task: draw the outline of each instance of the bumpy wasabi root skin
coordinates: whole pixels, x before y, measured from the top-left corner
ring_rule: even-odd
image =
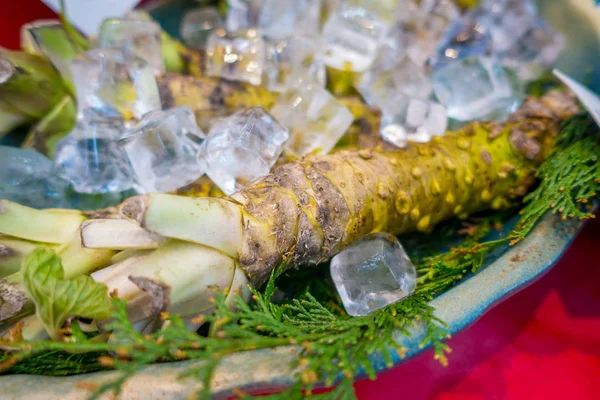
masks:
[[[344,151],[328,156],[312,156],[280,167],[260,183],[233,196],[244,208],[244,238],[240,263],[254,286],[259,286],[267,280],[272,270],[286,260],[289,267],[317,264],[326,260],[364,235],[380,231],[398,234],[415,230],[428,231],[441,221],[454,217],[463,218],[472,213],[489,208],[502,210],[524,195],[533,182],[536,169],[547,155],[560,128],[560,122],[579,111],[575,98],[569,93],[553,92],[540,99],[530,99],[505,123],[473,123],[459,131],[435,138],[428,144],[414,144],[403,150],[388,152],[371,149]]]
[[[415,230],[429,231],[439,222],[453,217],[464,218],[472,213],[489,208],[498,209],[506,208],[523,196],[533,182],[536,169],[550,151],[562,121],[579,111],[575,98],[569,93],[553,92],[540,99],[530,99],[504,123],[471,123],[463,129],[434,139],[428,144],[414,144],[403,150],[387,151],[376,146],[355,151],[342,151],[326,156],[312,156],[280,166],[261,182],[226,199],[195,199],[196,203],[168,195],[146,195],[128,200],[120,208],[121,215],[139,222],[149,219],[165,226],[155,232],[164,236],[193,241],[235,255],[223,248],[224,238],[214,239],[211,233],[235,230],[240,221],[236,213],[224,214],[220,211],[225,203],[232,210],[240,206],[243,226],[238,262],[256,288],[266,281],[272,270],[285,261],[289,267],[319,264],[366,234],[382,231],[398,234]],[[167,221],[174,219],[200,225],[196,228],[183,223],[166,226]],[[235,248],[235,236],[230,238],[229,249]],[[162,210],[151,218],[153,210]]]

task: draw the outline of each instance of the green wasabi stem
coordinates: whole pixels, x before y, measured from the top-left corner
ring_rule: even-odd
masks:
[[[54,158],[59,141],[70,133],[76,124],[76,115],[77,111],[75,103],[71,96],[65,96],[51,111],[36,124],[31,129],[21,146],[24,148],[34,149],[42,154],[52,159]]]
[[[16,108],[8,103],[0,99],[0,139],[14,129],[31,121],[31,117],[26,115],[21,112]]]
[[[23,258],[28,254],[41,245],[40,243],[24,240],[4,235],[0,235],[0,279],[14,273],[17,273],[20,269]],[[51,248],[55,246],[49,244],[45,246]]]
[[[41,20],[35,22],[23,25],[21,29],[21,45],[22,49],[30,53],[46,57],[58,71],[63,79],[64,83],[71,95],[75,95],[75,90],[71,76],[70,69],[70,64],[71,60],[81,53],[82,49],[77,43],[73,42],[72,37],[68,32],[64,25],[58,20]]]
[[[30,54],[24,52],[12,51],[0,48],[0,99],[16,109],[21,113],[33,119],[39,119],[44,116],[67,94],[67,90],[58,74],[48,60],[38,55]]]
[[[81,51],[89,50],[92,46],[88,39],[77,30],[70,22],[67,15],[67,9],[64,0],[60,0],[60,6],[61,12],[59,13],[59,17],[65,29],[69,36],[71,41],[78,46]]]
[[[21,205],[17,203],[4,199],[0,199],[0,234],[12,236],[18,238],[39,242],[46,243],[62,244],[70,240],[74,233],[78,231],[80,225],[86,218],[80,211],[56,209],[39,210]]]

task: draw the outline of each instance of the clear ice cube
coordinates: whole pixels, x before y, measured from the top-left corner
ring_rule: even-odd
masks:
[[[127,120],[134,118],[139,119],[146,113],[155,109],[160,109],[161,103],[156,79],[151,68],[147,62],[133,54],[114,49],[95,49],[78,56],[71,63],[71,71],[75,86],[77,95],[78,117],[81,119],[87,111],[110,118],[121,115]]]
[[[431,58],[430,63],[434,68],[439,68],[444,66],[449,62],[475,56],[490,56],[492,53],[493,45],[491,36],[485,26],[470,20],[460,20],[451,25],[440,40],[436,51]]]
[[[71,182],[75,191],[82,193],[98,193],[121,192],[132,188],[134,184],[130,164],[124,151],[117,141],[124,131],[124,127],[120,121],[116,120],[102,119],[104,120],[91,120],[79,122],[71,133],[60,141],[57,148],[55,163],[59,176]]]
[[[223,28],[224,24],[221,16],[217,8],[213,7],[204,7],[206,8],[194,9],[186,13],[181,24],[180,33],[183,40],[189,47],[196,49],[205,49],[209,36],[214,30]]]
[[[381,19],[375,14],[362,7],[340,6],[328,19],[323,30],[324,50],[324,59],[326,64],[336,69],[363,72],[371,66],[377,55],[378,48],[385,37],[389,29],[388,23]]]
[[[401,93],[413,97],[426,99],[431,95],[432,91],[431,77],[426,68],[416,65],[412,60],[405,58],[393,68],[386,71],[379,71],[375,68],[364,73],[359,81],[358,88],[367,103],[371,105],[376,106],[385,103],[397,93]]]
[[[384,22],[389,25],[393,24],[396,20],[397,11],[400,5],[398,0],[342,0],[340,5],[337,7],[361,8],[366,16],[368,14]]]
[[[319,24],[321,5],[321,0],[261,0],[260,11],[258,18],[258,28],[268,39],[282,39],[290,37],[296,34],[317,34],[319,31]]]
[[[399,93],[394,96],[389,98],[385,103],[381,105],[382,113],[381,128],[380,132],[383,139],[388,142],[398,147],[405,147],[409,141],[412,142],[427,143],[433,136],[440,136],[445,133],[448,123],[446,110],[441,104],[426,100],[408,96]]]
[[[225,194],[229,195],[259,180],[269,174],[270,170],[281,154],[284,142],[288,139],[289,131],[263,109],[258,107],[248,109],[239,111],[232,115],[215,122],[202,146],[200,160],[206,173]]]
[[[468,14],[468,18],[473,20],[487,27],[493,39],[494,51],[498,53],[502,53],[510,49],[530,28],[535,22],[537,15],[537,8],[533,0],[483,0],[473,11]]]
[[[318,150],[323,153],[327,153],[332,150],[351,125],[354,119],[352,113],[328,91],[317,85],[309,84],[305,85],[299,85],[293,89],[281,95],[271,110],[272,115],[283,125],[290,130],[290,137],[286,144],[286,149],[298,156],[303,156]]]
[[[227,16],[225,24],[227,31],[233,32],[255,28],[257,23],[257,17],[256,6],[257,0],[227,0]]]
[[[281,40],[269,40],[266,42],[267,46],[267,55],[264,73],[265,85],[269,90],[276,92],[282,92],[293,86],[299,82],[310,82],[318,84],[323,87],[325,86],[326,70],[320,54],[320,44],[316,38],[312,38],[300,36]]]
[[[209,38],[207,46],[207,58],[206,67],[208,76],[217,76],[232,80],[247,81],[255,85],[261,84],[265,61],[266,53],[266,49],[265,42],[261,36],[260,32],[254,29],[229,33],[218,30],[213,32]]]
[[[137,126],[130,130],[120,141],[127,154],[136,178],[138,188],[140,192],[169,192],[190,184],[199,178],[204,172],[198,158],[201,143],[205,136],[203,132],[198,128],[194,114],[186,105],[167,110],[155,110],[145,115]]]
[[[420,8],[423,12],[433,14],[437,16],[442,17],[449,22],[454,21],[461,17],[461,13],[460,8],[456,5],[455,0],[421,0]]]
[[[545,71],[550,70],[556,62],[565,46],[565,41],[564,37],[542,19],[537,19],[533,26],[506,52],[503,57],[504,64],[516,70],[520,78],[527,81],[535,80],[541,77]]]
[[[451,63],[445,67],[435,71],[433,75],[433,84],[434,92],[441,103],[446,106],[448,116],[460,121],[467,121],[481,119],[502,119],[518,108],[523,96],[522,85],[511,72],[502,67],[501,63],[497,59],[486,57],[473,57]]]
[[[434,14],[421,14],[421,16],[402,25],[401,38],[403,44],[407,55],[413,62],[420,66],[424,66],[436,50],[439,40],[449,25],[449,21],[445,18]]]
[[[154,21],[130,18],[111,18],[106,20],[101,24],[98,40],[98,47],[105,49],[122,49],[132,53],[148,62],[153,69],[155,74],[159,74],[164,72],[164,62],[162,57],[161,44],[161,28],[159,24]]]
[[[388,33],[379,46],[375,59],[370,69],[370,70],[383,72],[384,71],[388,71],[396,67],[406,56],[406,50],[403,41],[404,34],[403,33],[403,27],[400,25],[395,25]]]
[[[39,208],[68,208],[67,193],[69,183],[55,175],[53,162],[41,154],[35,151],[0,145],[0,198],[11,200],[30,207]]]
[[[362,316],[370,314],[374,311],[395,303],[414,292],[417,278],[416,270],[399,241],[392,235],[384,233],[376,233],[365,237],[350,247],[344,250],[332,258],[330,268],[332,278],[346,310],[350,316]]]

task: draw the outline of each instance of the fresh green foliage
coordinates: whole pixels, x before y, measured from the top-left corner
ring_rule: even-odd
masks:
[[[399,347],[395,339],[400,335],[408,335],[412,327],[419,326],[427,331],[421,346],[431,345],[439,362],[446,363],[447,346],[441,340],[447,336],[443,323],[434,317],[434,310],[427,304],[433,296],[461,280],[466,274],[477,271],[494,252],[524,238],[547,211],[558,213],[564,218],[590,218],[591,214],[582,209],[600,190],[600,147],[597,129],[588,116],[577,116],[566,123],[557,143],[556,149],[539,171],[540,186],[527,197],[520,221],[508,236],[485,241],[498,223],[506,220],[506,213],[486,216],[462,230],[467,235],[448,252],[421,257],[416,265],[419,275],[416,293],[399,302],[364,317],[353,318],[345,314],[323,278],[327,274],[294,275],[302,282],[291,286],[290,279],[275,272],[263,291],[253,291],[253,302],[248,304],[238,297],[236,310],[229,310],[224,293],[214,293],[214,314],[200,318],[212,326],[214,335],[205,336],[189,332],[180,318],[164,314],[165,322],[162,329],[151,335],[143,335],[134,329],[127,317],[125,304],[118,299],[114,300],[116,310],[110,328],[115,339],[105,343],[87,339],[75,329],[69,341],[58,342],[50,341],[5,344],[12,350],[1,359],[0,369],[47,373],[54,360],[50,362],[48,354],[73,354],[84,362],[84,356],[102,354],[95,363],[90,363],[90,370],[101,366],[115,368],[121,371],[119,378],[99,388],[98,394],[118,390],[126,379],[148,364],[179,359],[198,359],[182,375],[204,382],[198,398],[210,398],[210,380],[215,369],[224,357],[236,352],[290,345],[298,346],[299,358],[295,367],[301,367],[295,384],[282,393],[264,397],[272,400],[305,398],[316,382],[323,380],[328,384],[341,381],[334,391],[314,396],[319,400],[355,398],[352,386],[353,377],[361,371],[374,378],[376,372],[371,362],[373,354],[381,354],[390,365],[395,351],[401,358],[406,350]],[[60,373],[82,371],[75,358],[61,363]],[[278,287],[292,290],[292,294],[282,298]],[[251,395],[238,391],[239,398],[250,399]]]
[[[522,217],[517,229],[511,237],[514,243],[524,238],[533,228],[538,220],[548,211],[561,214],[563,219],[572,218],[577,218],[581,220],[592,218],[594,216],[582,206],[589,202],[600,190],[600,133],[595,123],[588,114],[583,114],[575,117],[567,121],[557,142],[557,147],[549,158],[539,169],[537,175],[541,182],[539,187],[533,192],[526,196],[524,200],[527,205],[522,212]]]
[[[64,271],[60,259],[54,251],[43,248],[38,248],[24,258],[21,270],[22,281],[26,291],[35,304],[36,314],[52,339],[61,339],[60,330],[68,318],[74,316],[102,320],[106,319],[111,315],[112,309],[106,286],[96,282],[88,276],[82,276],[69,280],[64,279]]]

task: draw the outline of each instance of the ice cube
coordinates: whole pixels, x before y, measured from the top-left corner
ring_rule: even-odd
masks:
[[[523,96],[522,85],[511,72],[503,68],[500,62],[494,58],[484,57],[473,57],[451,63],[445,67],[435,71],[433,77],[433,86],[435,94],[441,103],[446,106],[449,117],[462,121],[467,121],[479,119],[502,119],[518,108]]]
[[[83,193],[97,193],[120,192],[132,188],[134,183],[130,166],[125,153],[117,142],[125,129],[120,121],[107,119],[80,121],[71,133],[60,141],[57,148],[55,163],[59,176],[71,182],[75,191]]]
[[[193,9],[185,14],[180,29],[181,36],[184,42],[189,46],[196,49],[205,49],[210,34],[216,29],[223,28],[224,23],[217,8],[211,7],[205,7],[207,8]]]
[[[521,79],[529,81],[537,79],[541,77],[545,71],[550,70],[554,65],[565,46],[565,40],[563,36],[555,30],[542,19],[537,19],[535,23],[504,55],[503,60],[504,64],[516,70]]]
[[[403,24],[414,20],[422,17],[425,12],[423,7],[419,4],[419,0],[398,0],[398,6],[396,10],[396,22]]]
[[[402,34],[401,39],[408,57],[415,63],[420,66],[425,65],[430,57],[434,54],[439,40],[449,25],[449,22],[443,17],[433,14],[424,14],[418,18],[410,21],[402,25]]]
[[[229,117],[216,121],[213,125],[201,149],[200,160],[207,174],[224,193],[229,195],[259,180],[268,174],[270,170],[281,154],[284,142],[288,139],[289,134],[287,129],[274,119],[270,114],[260,107],[256,107],[239,111]]]
[[[377,51],[375,59],[370,69],[371,70],[381,72],[388,71],[396,67],[406,56],[406,50],[403,42],[404,34],[402,25],[397,25],[392,28],[381,42]]]
[[[529,30],[536,20],[537,14],[537,8],[533,0],[483,0],[472,12],[468,13],[468,18],[473,20],[487,27],[493,40],[494,50],[498,53],[502,53],[508,50]]]
[[[368,14],[389,25],[393,24],[396,20],[397,11],[401,3],[397,0],[342,0],[341,4],[337,7],[360,8],[364,10],[365,15]]]
[[[245,30],[256,27],[258,15],[257,14],[257,0],[227,0],[227,8],[226,29],[231,32],[237,32],[235,31]]]
[[[267,46],[267,56],[264,74],[265,80],[265,85],[269,90],[277,92],[282,92],[294,85],[299,81],[317,83],[324,88],[326,75],[325,67],[322,61],[320,51],[320,44],[316,39],[307,37],[300,36],[281,40],[269,40],[266,42]]]
[[[399,241],[392,235],[384,233],[376,233],[365,237],[350,247],[344,250],[332,258],[330,268],[332,278],[343,303],[347,313],[352,316],[363,316],[397,302],[412,293],[416,286],[416,270]]]
[[[490,56],[492,53],[493,45],[491,36],[487,31],[486,27],[472,20],[459,20],[450,26],[439,42],[437,49],[430,61],[431,65],[435,68],[439,68],[444,66],[449,62],[475,56]]]
[[[252,29],[244,31],[240,31],[232,33],[228,33],[221,31],[214,31],[209,38],[207,46],[207,59],[206,68],[208,76],[218,76],[232,80],[247,81],[255,85],[260,85],[265,62],[266,51],[265,47],[265,43],[259,31]]]
[[[69,183],[55,175],[52,161],[35,151],[0,145],[0,198],[14,201],[27,206],[37,208],[66,208],[70,206],[66,196]]]
[[[71,64],[71,71],[77,94],[78,117],[82,119],[87,110],[97,114],[112,117],[122,115],[125,119],[140,118],[146,113],[155,109],[160,109],[161,105],[156,79],[151,68],[147,62],[132,54],[115,49],[96,49],[87,52],[75,58]]]
[[[161,48],[161,28],[159,24],[154,21],[130,18],[111,18],[105,20],[101,26],[98,39],[98,44],[99,48],[108,49],[123,49],[134,54],[147,62],[153,68],[155,75],[164,72],[164,65]]]
[[[456,4],[454,0],[421,0],[420,8],[426,13],[433,14],[437,16],[442,17],[449,22],[452,22],[460,18],[461,14],[460,8]]]
[[[447,126],[447,114],[445,109],[441,104],[426,100],[412,97],[399,93],[389,98],[385,103],[381,105],[382,112],[381,131],[381,135],[384,140],[399,147],[405,147],[408,141],[414,142],[425,143],[429,141],[433,136],[440,136],[445,133]]]
[[[389,30],[389,24],[373,13],[362,7],[353,7],[341,5],[328,19],[323,30],[324,50],[324,59],[326,64],[334,68],[342,70],[351,70],[357,72],[363,72],[371,66],[376,57],[378,48]]]
[[[193,113],[186,105],[167,110],[155,110],[145,115],[137,126],[130,130],[120,141],[127,154],[136,178],[140,192],[169,192],[190,184],[199,178],[204,172],[198,158],[201,142],[206,137],[198,127]]]
[[[331,151],[353,122],[353,115],[348,109],[328,91],[317,85],[308,84],[306,85],[299,85],[293,89],[281,95],[271,110],[272,115],[283,125],[290,130],[290,138],[286,144],[286,149],[300,157],[318,150],[323,153]]]
[[[376,106],[386,102],[397,93],[402,93],[412,97],[427,99],[431,95],[432,91],[431,77],[426,68],[417,65],[411,60],[406,58],[393,68],[386,71],[370,70],[364,73],[359,81],[358,88],[360,92],[368,104]]]
[[[290,37],[297,34],[317,34],[319,31],[319,22],[321,6],[321,0],[262,0],[258,20],[258,28],[268,39],[282,39]]]

